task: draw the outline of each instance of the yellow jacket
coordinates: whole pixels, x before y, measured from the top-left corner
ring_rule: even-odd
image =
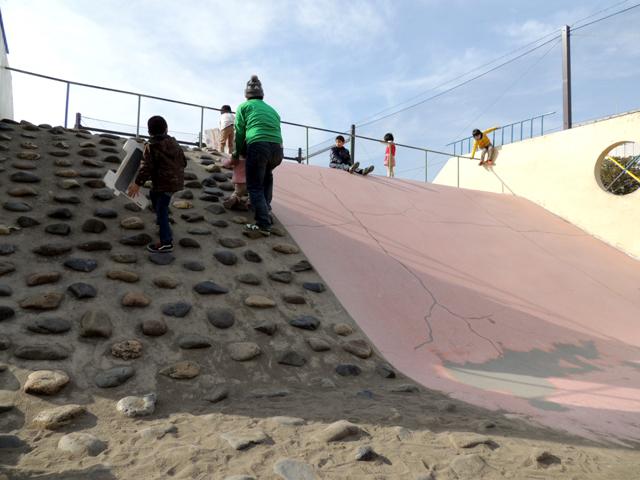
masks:
[[[475,140],[473,148],[471,154],[471,158],[474,158],[476,152],[478,148],[484,149],[490,146],[491,142],[488,137],[488,134],[498,129],[500,127],[493,127],[482,132],[483,134],[480,140]]]

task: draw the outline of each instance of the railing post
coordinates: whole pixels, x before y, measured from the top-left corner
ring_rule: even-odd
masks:
[[[541,118],[541,136],[545,135],[544,134],[544,115],[542,115]]]
[[[460,157],[457,157],[457,186],[459,189],[460,185]]]
[[[514,124],[511,124],[511,143],[515,142],[514,141]]]
[[[531,121],[530,130],[530,138],[533,138],[533,131],[534,127],[533,124],[534,122],[532,117]]]
[[[66,94],[65,107],[64,124],[64,128],[67,128],[68,124],[68,116],[69,102],[70,90],[70,86],[69,82],[66,82]]]
[[[306,133],[306,163],[308,166],[309,162],[309,128],[307,127],[305,127]]]
[[[141,103],[141,97],[142,96],[138,95],[137,115],[136,130],[136,138],[139,138],[140,124]]]
[[[302,149],[300,146],[298,149],[298,162],[299,164],[302,163]]]
[[[199,147],[202,148],[203,142],[203,131],[204,111],[204,107],[201,107],[200,129],[199,142]]]
[[[75,123],[74,128],[76,129],[80,129],[82,128],[81,123],[81,113],[79,112],[77,112],[75,116]]]
[[[520,124],[520,141],[524,140],[523,139],[523,121],[521,121]]]
[[[504,128],[501,128],[501,146],[504,145]]]
[[[356,132],[356,127],[353,123],[351,126],[350,133],[350,145],[352,163],[353,161],[355,164],[355,146],[356,136],[355,138]]]
[[[425,151],[425,183],[428,183],[428,151]]]

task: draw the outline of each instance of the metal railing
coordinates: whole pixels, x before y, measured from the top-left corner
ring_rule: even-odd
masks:
[[[492,142],[494,146],[502,146],[529,138],[533,138],[538,130],[536,127],[534,130],[534,123],[539,119],[539,136],[544,135],[544,118],[550,116],[557,114],[555,111],[546,113],[499,127],[492,134]],[[447,144],[447,146],[452,146],[454,155],[457,153],[471,152],[474,140],[472,136],[470,136]],[[529,136],[525,136],[528,130]],[[465,143],[467,146],[465,150]]]
[[[220,112],[220,109],[215,107],[160,97],[141,93],[77,82],[10,67],[1,67],[7,70],[18,73],[51,81],[62,83],[66,85],[64,116],[64,127],[68,129],[69,111],[69,103],[71,92],[71,86],[89,88],[131,96],[137,98],[137,111],[135,128],[135,136],[141,138],[149,138],[140,134],[140,119],[142,100],[147,99],[196,108],[200,114],[200,129],[197,143],[176,139],[182,144],[203,146],[204,122],[204,112],[208,110]],[[281,120],[281,124],[304,129],[305,143],[304,156],[302,147],[297,147],[298,157],[285,157],[290,160],[308,163],[311,156],[309,138],[310,131],[341,135],[350,139],[350,147],[352,159],[356,159],[356,139],[370,141],[382,144],[386,143],[381,139],[356,134],[356,128],[353,124],[348,132],[330,129]],[[425,182],[428,182],[430,156],[446,157],[447,161],[452,158],[456,158],[457,170],[457,186],[460,187],[460,160],[473,160],[468,156],[458,153],[444,152],[427,148],[399,143],[395,143],[396,147],[424,153],[424,160]],[[134,133],[83,126],[79,116],[75,126],[102,133],[108,133],[125,136],[132,136]],[[507,187],[501,179],[503,190]]]

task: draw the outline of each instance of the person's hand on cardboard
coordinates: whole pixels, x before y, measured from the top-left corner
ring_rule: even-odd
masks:
[[[133,183],[128,187],[127,194],[129,197],[134,198],[139,194],[140,188],[140,186],[134,183]]]

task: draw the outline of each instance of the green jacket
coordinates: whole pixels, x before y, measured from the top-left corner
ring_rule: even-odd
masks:
[[[262,100],[258,99],[250,99],[243,103],[237,108],[235,122],[235,155],[246,155],[246,148],[248,144],[261,141],[282,144],[282,138],[280,126],[280,116],[273,108]]]

